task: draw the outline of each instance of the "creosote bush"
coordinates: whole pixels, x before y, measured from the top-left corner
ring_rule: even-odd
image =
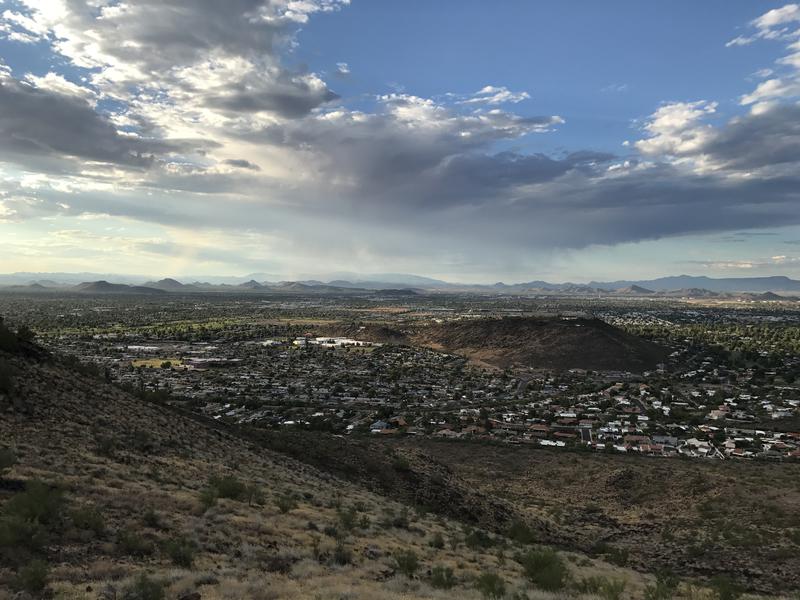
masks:
[[[506,589],[505,582],[499,574],[492,572],[488,572],[480,575],[476,580],[476,587],[483,597],[489,599],[497,599],[505,597]]]
[[[27,592],[28,594],[39,595],[44,591],[48,583],[49,569],[48,565],[43,561],[38,559],[34,559],[26,565],[20,568],[16,576],[13,581],[13,586],[16,590]]]
[[[79,529],[92,532],[98,537],[104,535],[105,531],[105,524],[102,513],[95,507],[88,506],[75,509],[71,512],[71,519],[75,527]]]
[[[419,564],[417,554],[411,549],[398,551],[393,555],[396,563],[397,569],[404,575],[410,578],[413,577],[418,568]]]
[[[164,544],[164,551],[177,566],[188,568],[192,567],[197,547],[194,542],[182,536],[168,540]]]
[[[296,499],[293,494],[288,493],[284,493],[275,498],[275,503],[280,512],[285,514],[297,508],[298,504]]]
[[[217,476],[209,478],[209,487],[215,489],[218,497],[240,501],[246,499],[247,495],[247,485],[234,476],[230,475],[225,476]]]
[[[118,532],[117,537],[117,546],[120,552],[127,555],[139,557],[143,557],[152,554],[153,550],[152,544],[146,539],[130,529],[123,529]]]
[[[124,588],[119,597],[122,600],[165,600],[165,584],[149,577],[145,574],[141,574]]]
[[[560,555],[551,549],[542,549],[540,550],[531,550],[518,558],[518,562],[522,565],[525,575],[533,585],[547,591],[559,591],[566,585],[568,577],[568,569]]]
[[[431,586],[437,589],[451,589],[456,583],[453,570],[452,568],[444,566],[434,566],[431,571],[430,582]]]

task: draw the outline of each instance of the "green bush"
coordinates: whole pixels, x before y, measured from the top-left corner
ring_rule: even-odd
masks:
[[[177,566],[188,568],[192,567],[197,547],[194,542],[182,536],[168,540],[164,544],[164,551]]]
[[[445,541],[443,536],[440,532],[436,532],[428,544],[433,548],[438,549],[443,549],[445,545]]]
[[[144,524],[148,527],[154,529],[163,529],[163,524],[160,516],[154,509],[150,508],[144,513],[142,519]]]
[[[35,522],[45,525],[53,526],[61,519],[64,502],[62,490],[38,480],[31,480],[26,485],[25,491],[14,496],[7,502],[4,511],[6,515],[18,517],[26,521]]]
[[[146,539],[135,532],[128,529],[123,529],[118,532],[117,537],[117,546],[120,552],[127,555],[139,557],[143,557],[152,554],[153,550],[152,544]]]
[[[397,568],[401,573],[410,578],[414,575],[418,568],[419,564],[417,555],[414,551],[409,549],[396,552],[394,556]]]
[[[353,507],[346,508],[348,509],[341,508],[337,511],[340,524],[345,531],[350,531],[355,528],[357,521],[357,510]]]
[[[480,592],[484,598],[491,599],[497,599],[505,597],[506,589],[505,582],[499,574],[491,572],[488,572],[480,575],[476,580],[476,587]]]
[[[203,509],[207,511],[216,504],[219,496],[216,488],[212,487],[208,487],[201,490],[200,495],[200,502]]]
[[[352,563],[352,551],[345,546],[342,540],[339,540],[334,550],[333,556],[333,560],[335,564],[342,565],[346,565]]]
[[[297,508],[298,504],[296,499],[293,495],[288,493],[285,493],[278,496],[275,500],[276,505],[280,512],[285,514]]]
[[[495,544],[495,540],[483,530],[476,529],[469,531],[465,537],[464,541],[467,547],[473,550],[479,550],[488,548]]]
[[[566,585],[568,577],[568,569],[562,558],[555,551],[548,549],[531,550],[519,559],[526,577],[536,586],[547,591],[559,591]]]
[[[737,584],[727,577],[723,576],[717,576],[711,580],[710,585],[714,591],[718,600],[736,600],[742,596],[743,592],[742,588]]]
[[[254,483],[251,483],[246,486],[245,492],[245,496],[248,503],[251,506],[255,505],[260,506],[264,504],[265,498],[264,493],[260,486]]]
[[[30,594],[38,595],[42,593],[46,587],[48,582],[49,568],[45,562],[37,559],[20,568],[13,582],[13,587],[18,590],[26,592]]]
[[[21,556],[20,552],[24,551],[25,555],[39,552],[47,544],[49,537],[47,529],[39,523],[26,520],[14,515],[0,518],[0,554],[8,560],[16,563],[27,556]]]
[[[455,586],[456,582],[452,568],[443,566],[434,566],[431,571],[430,583],[432,587],[439,589],[450,589]]]
[[[247,495],[247,486],[237,478],[231,475],[219,477],[212,477],[209,481],[209,486],[215,489],[219,498],[225,498],[235,500],[244,500]]]
[[[120,598],[120,600],[165,600],[165,585],[161,582],[150,578],[145,574],[141,574],[133,581],[123,588]]]
[[[656,583],[645,586],[644,596],[644,600],[671,600],[676,593],[679,583],[678,578],[669,573],[664,572],[656,574]]]
[[[93,532],[96,536],[102,536],[105,532],[105,524],[103,516],[97,508],[88,506],[73,510],[71,513],[71,519],[74,525],[79,529]]]
[[[536,534],[525,522],[517,520],[513,522],[509,528],[506,537],[519,543],[524,544],[534,544],[537,540]]]
[[[626,586],[626,581],[619,579],[611,579],[601,576],[593,576],[581,580],[575,587],[579,592],[589,594],[594,594],[605,600],[621,600],[623,594]]]

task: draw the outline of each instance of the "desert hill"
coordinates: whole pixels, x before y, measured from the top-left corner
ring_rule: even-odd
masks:
[[[167,293],[163,289],[140,286],[133,286],[125,284],[116,284],[101,280],[102,281],[86,282],[82,283],[75,286],[71,289],[76,292],[88,294],[136,294],[157,295]]]
[[[598,319],[584,318],[573,319],[516,317],[452,321],[423,325],[412,325],[402,330],[378,323],[355,323],[326,326],[324,330],[325,335],[345,336],[360,340],[389,344],[417,345],[464,356],[481,365],[503,368],[513,365],[559,370],[576,369],[640,372],[654,368],[666,359],[668,352],[663,347],[623,331]]]
[[[558,369],[616,370],[638,372],[654,368],[666,359],[667,352],[663,348],[596,319],[571,319],[507,317],[500,319],[488,319],[448,322],[429,326],[417,332],[413,337],[415,343],[450,352],[464,355],[475,361],[502,368],[516,364],[537,368]]]
[[[0,350],[0,521],[0,598],[12,598],[10,590],[30,590],[14,598],[44,597],[135,600],[144,598],[193,600],[240,599],[439,598],[476,599],[500,585],[510,594],[531,592],[530,598],[546,600],[556,596],[534,588],[524,573],[531,552],[564,566],[562,585],[572,586],[572,597],[584,597],[579,582],[625,580],[625,592],[641,598],[646,579],[633,571],[588,558],[565,558],[528,546],[529,540],[516,541],[380,496],[346,480],[265,448],[256,436],[133,395],[103,382],[88,367],[39,353],[30,342]],[[428,461],[410,451],[408,457],[385,455],[390,466],[383,478],[401,480],[413,465]],[[430,485],[447,488],[448,471],[444,469]]]

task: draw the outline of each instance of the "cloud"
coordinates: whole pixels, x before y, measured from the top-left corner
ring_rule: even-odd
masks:
[[[463,104],[497,105],[505,103],[518,103],[531,97],[527,92],[512,92],[504,86],[498,87],[487,85],[475,93],[459,102]]]
[[[451,265],[492,264],[511,260],[530,265],[533,257],[553,251],[710,232],[735,232],[800,223],[800,107],[784,95],[757,102],[734,117],[722,113],[713,99],[663,103],[641,122],[641,135],[619,156],[586,148],[558,153],[537,152],[538,136],[556,136],[565,119],[555,114],[518,113],[516,105],[531,96],[500,86],[486,86],[469,96],[450,94],[431,99],[400,91],[359,101],[358,111],[336,96],[321,75],[282,64],[299,26],[316,12],[339,9],[343,2],[233,0],[229,2],[153,0],[122,4],[99,1],[93,10],[76,0],[27,1],[30,30],[15,21],[7,27],[38,36],[87,77],[86,81],[57,72],[13,78],[8,68],[0,68],[0,220],[72,218],[101,214],[176,230],[225,232],[223,247],[253,251],[240,240],[247,235],[268,236],[289,259],[377,263],[389,256]],[[789,10],[755,25],[755,32],[774,32],[784,44],[794,21]],[[131,249],[179,253],[161,239]],[[779,68],[794,68],[788,59]]]
[[[93,109],[89,102],[60,78],[43,78],[48,84],[58,81],[58,86],[49,85],[42,87],[19,81],[9,76],[0,76],[0,157],[4,160],[26,165],[31,157],[73,158],[115,164],[128,167],[146,167],[152,163],[154,155],[175,149],[166,142],[121,135],[109,121]],[[34,77],[31,83],[38,83]]]
[[[742,96],[740,100],[742,105],[755,105],[759,103],[800,96],[800,4],[793,3],[768,11],[752,21],[749,25],[756,30],[752,35],[737,37],[727,43],[728,47],[749,45],[759,40],[772,40],[786,43],[789,54],[779,59],[776,64],[785,68],[784,73],[761,82],[753,91]],[[771,76],[775,72],[767,68],[764,72]]]
[[[261,170],[259,166],[247,160],[243,159],[227,159],[222,162],[227,165],[238,168],[252,170],[257,171]]]

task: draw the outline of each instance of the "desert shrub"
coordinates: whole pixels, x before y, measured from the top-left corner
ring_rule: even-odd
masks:
[[[31,480],[26,485],[25,491],[17,494],[8,501],[4,511],[6,515],[18,517],[26,521],[36,522],[44,525],[53,526],[61,519],[64,503],[63,494],[60,489],[38,480]]]
[[[245,491],[245,496],[247,503],[251,506],[255,505],[259,506],[264,504],[265,500],[264,493],[260,486],[254,483],[246,484]]]
[[[619,548],[612,546],[608,546],[604,554],[606,559],[611,563],[618,566],[627,566],[629,555],[628,549],[623,548]]]
[[[297,508],[298,504],[296,499],[293,495],[288,493],[284,493],[275,498],[275,502],[277,507],[281,513],[287,513]]]
[[[216,488],[210,486],[201,490],[199,499],[201,504],[202,508],[207,511],[216,504],[219,496]]]
[[[352,563],[352,551],[344,545],[343,541],[339,540],[334,550],[333,556],[333,560],[335,564],[342,565],[346,565]]]
[[[431,571],[430,583],[432,587],[439,589],[450,589],[454,587],[456,582],[452,568],[443,566],[434,566]]]
[[[216,476],[209,479],[209,487],[214,488],[219,498],[225,498],[235,500],[242,500],[246,498],[247,485],[234,476],[231,475],[221,476]]]
[[[340,524],[345,531],[350,531],[355,528],[357,520],[357,510],[353,507],[346,508],[348,509],[341,508],[337,511]]]
[[[76,528],[92,532],[98,536],[102,536],[105,532],[105,523],[102,513],[95,507],[88,506],[75,509],[71,512],[71,519]]]
[[[42,593],[48,584],[49,566],[42,560],[34,559],[26,565],[20,568],[13,582],[13,587],[18,590],[26,592],[30,594],[38,595]]]
[[[117,547],[121,553],[132,556],[141,557],[150,555],[153,551],[152,544],[146,539],[135,532],[128,529],[123,529],[118,532],[116,541]]]
[[[154,529],[162,529],[164,526],[161,520],[161,516],[153,509],[149,508],[144,514],[142,518],[144,524],[148,527]]]
[[[656,576],[656,583],[645,586],[644,596],[644,600],[671,600],[675,594],[677,590],[679,582],[678,578],[669,573],[658,573]]]
[[[17,463],[17,458],[14,452],[9,449],[0,449],[0,478],[4,477],[9,470]],[[0,391],[2,391],[2,383],[0,380]],[[0,379],[2,376],[1,374],[2,370],[0,365]]]
[[[470,530],[465,537],[464,541],[467,547],[473,550],[480,550],[488,548],[495,544],[495,540],[483,530],[476,529],[474,530]]]
[[[49,538],[47,529],[38,522],[28,521],[16,515],[11,515],[0,518],[0,555],[10,562],[18,563],[18,561],[23,560],[31,553],[39,552],[47,543]]]
[[[429,545],[433,548],[439,549],[443,549],[445,545],[445,541],[443,536],[440,532],[436,532],[430,540]]]
[[[492,572],[488,572],[480,575],[476,580],[476,587],[483,597],[489,599],[497,599],[505,597],[506,589],[505,582],[499,574]]]
[[[99,432],[95,432],[93,437],[94,439],[95,453],[106,458],[114,458],[118,445],[117,441],[113,436]]]
[[[507,531],[507,537],[521,544],[532,544],[536,542],[536,534],[524,521],[514,521]]]
[[[179,536],[166,541],[164,544],[164,551],[170,558],[175,565],[186,568],[191,568],[193,564],[195,555],[197,548],[196,544],[192,541],[182,536]]]
[[[148,431],[141,429],[134,429],[127,437],[127,446],[131,449],[142,454],[151,454],[156,448],[156,443],[152,436]]]
[[[526,577],[536,586],[547,591],[557,591],[562,589],[566,584],[568,576],[568,569],[562,558],[555,551],[548,549],[532,550],[523,555],[519,559]]]
[[[418,568],[419,564],[417,555],[414,551],[409,549],[396,552],[394,555],[396,566],[401,573],[410,578],[414,575]]]
[[[409,512],[407,507],[404,507],[399,514],[398,514],[391,510],[386,510],[384,513],[380,523],[383,528],[391,528],[408,529],[410,524],[409,517]]]
[[[120,596],[120,600],[165,600],[165,587],[164,583],[154,579],[149,578],[146,574],[141,574],[126,586],[123,589]]]
[[[339,538],[340,534],[339,529],[334,525],[328,525],[323,528],[323,533],[328,536],[334,538]]]
[[[743,592],[742,588],[728,577],[722,576],[717,576],[711,580],[710,585],[716,595],[717,600],[736,600],[742,596]]]
[[[575,586],[578,592],[589,594],[594,594],[605,600],[621,600],[623,594],[626,586],[626,581],[619,579],[611,579],[601,576],[592,576],[581,580]]]

